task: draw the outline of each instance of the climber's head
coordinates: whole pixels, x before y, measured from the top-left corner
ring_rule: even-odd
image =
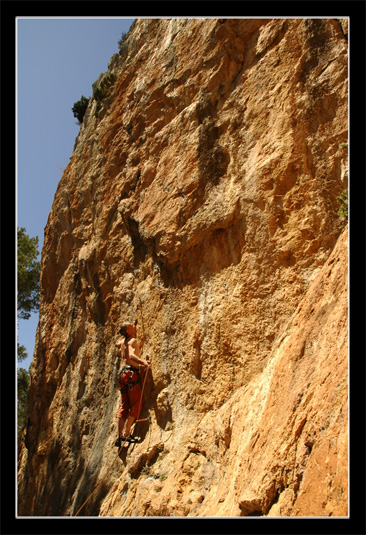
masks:
[[[124,322],[126,323],[123,323],[119,330],[120,335],[121,335],[127,338],[131,338],[135,337],[136,331],[135,325],[129,322]]]

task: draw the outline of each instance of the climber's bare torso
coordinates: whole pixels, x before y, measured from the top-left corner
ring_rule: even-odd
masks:
[[[121,365],[122,366],[128,365],[132,366],[143,365],[144,363],[140,358],[140,350],[138,342],[136,338],[129,339],[126,347],[125,343],[125,339],[126,338],[122,337],[116,341],[116,347],[120,347]]]

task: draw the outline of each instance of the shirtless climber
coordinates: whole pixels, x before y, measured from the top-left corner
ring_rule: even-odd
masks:
[[[121,337],[116,341],[116,345],[120,350],[122,369],[118,374],[116,383],[116,387],[120,389],[121,393],[121,404],[118,413],[119,424],[118,427],[118,438],[114,444],[119,448],[125,440],[132,443],[133,439],[130,435],[130,429],[135,419],[139,417],[141,406],[141,390],[139,382],[139,375],[141,368],[152,366],[149,360],[145,360],[140,357],[140,350],[138,341],[135,337],[136,335],[136,328],[134,324],[130,323],[124,323],[119,331]],[[125,433],[123,432],[126,423]]]

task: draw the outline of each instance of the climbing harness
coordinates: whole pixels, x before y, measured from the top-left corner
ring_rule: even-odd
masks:
[[[139,374],[140,370],[137,368],[133,366],[129,365],[124,365],[119,375],[120,379],[122,374],[123,375],[127,370],[129,373],[128,382],[125,386],[127,387],[125,388],[120,388],[120,393],[125,393],[132,390],[134,386],[138,384],[139,380],[135,381],[131,381],[134,373]]]

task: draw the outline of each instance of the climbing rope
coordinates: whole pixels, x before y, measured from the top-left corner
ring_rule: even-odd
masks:
[[[142,404],[143,394],[147,377],[148,373],[148,371],[151,367],[151,365],[148,365],[144,371],[144,377],[141,395],[140,398],[139,409],[137,414],[140,415],[141,408]],[[135,424],[139,423],[138,422],[146,420],[147,419],[136,419]]]
[[[105,480],[113,465],[118,457],[124,446],[127,439],[127,436],[119,449],[117,454],[106,473],[106,474],[101,480],[94,490],[83,503],[74,516],[76,517],[88,502],[90,499]],[[143,396],[146,380],[148,373],[148,371],[151,367],[151,365],[146,368],[140,400],[139,410],[138,414],[140,414]],[[136,424],[141,421],[145,421],[149,419],[136,419],[134,427],[134,433],[136,428]]]

